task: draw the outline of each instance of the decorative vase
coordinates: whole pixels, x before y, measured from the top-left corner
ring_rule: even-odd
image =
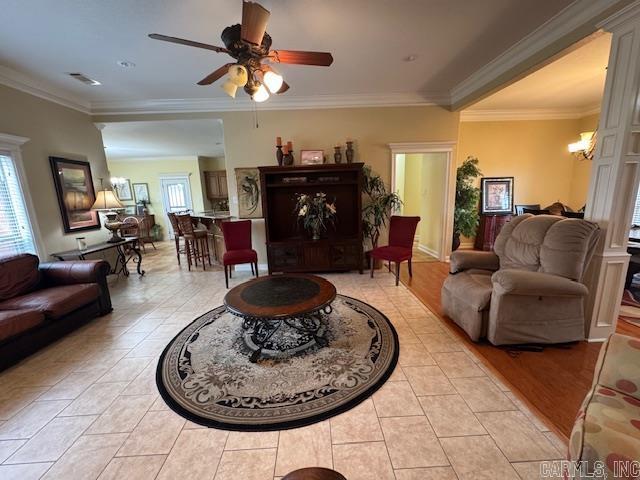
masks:
[[[347,141],[346,144],[347,146],[345,152],[346,156],[346,160],[348,164],[352,164],[354,156],[353,143],[352,141]]]
[[[460,234],[459,232],[455,232],[453,235],[452,244],[452,251],[456,251],[459,247],[461,242],[460,241]]]
[[[335,152],[334,155],[334,160],[336,164],[340,164],[342,161],[342,156],[339,145],[338,147],[337,145],[336,147],[334,147]]]
[[[320,225],[316,224],[313,224],[311,228],[312,230],[312,240],[320,240],[320,229],[321,231]]]
[[[293,164],[293,157],[292,153],[288,152],[283,155],[283,165],[288,166],[294,165]]]
[[[276,145],[276,157],[278,165],[281,166],[283,165],[283,159],[284,155],[282,149],[282,145]]]

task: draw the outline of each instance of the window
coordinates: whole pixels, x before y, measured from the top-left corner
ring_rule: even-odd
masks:
[[[24,198],[13,159],[7,152],[0,151],[0,256],[5,256],[23,253],[36,253],[33,233],[30,225]]]
[[[640,188],[636,197],[633,216],[632,219],[632,225],[635,226],[640,226]]]

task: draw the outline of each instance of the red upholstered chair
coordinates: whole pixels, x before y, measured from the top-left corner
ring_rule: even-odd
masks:
[[[245,220],[241,221],[235,221],[221,222],[226,251],[223,256],[223,264],[225,272],[225,281],[227,289],[228,287],[228,278],[231,277],[231,266],[239,264],[243,264],[250,263],[252,272],[258,277],[257,252],[252,249],[251,230],[251,220]]]
[[[378,259],[385,260],[389,262],[395,262],[396,287],[399,283],[399,274],[401,262],[408,261],[409,273],[412,277],[412,266],[411,262],[412,256],[412,250],[416,228],[420,220],[419,216],[392,216],[390,220],[389,237],[389,245],[375,248],[370,252],[371,260],[371,278],[373,278],[374,270],[374,259]]]

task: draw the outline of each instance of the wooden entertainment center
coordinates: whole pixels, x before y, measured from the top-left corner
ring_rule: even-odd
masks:
[[[358,270],[362,273],[363,261],[362,203],[363,162],[349,164],[331,164],[296,166],[279,166],[259,167],[260,174],[263,214],[265,219],[266,241],[269,273],[280,272],[321,272]],[[311,235],[298,225],[294,212],[296,194],[303,193],[314,195],[322,191],[331,199],[335,198],[337,217],[335,228],[330,227],[320,240],[312,240]]]

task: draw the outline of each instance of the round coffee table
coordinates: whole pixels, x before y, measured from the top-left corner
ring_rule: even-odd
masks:
[[[275,356],[282,355],[284,351],[292,354],[306,349],[314,345],[325,346],[323,316],[332,313],[331,304],[336,296],[336,290],[333,284],[320,277],[306,274],[284,274],[260,277],[249,281],[235,287],[226,294],[224,302],[229,312],[243,319],[243,327],[246,331],[244,339],[247,345],[253,352],[250,361],[256,363],[261,354],[265,356]],[[282,338],[278,340],[274,335],[284,326],[298,334],[294,336],[283,332]]]

